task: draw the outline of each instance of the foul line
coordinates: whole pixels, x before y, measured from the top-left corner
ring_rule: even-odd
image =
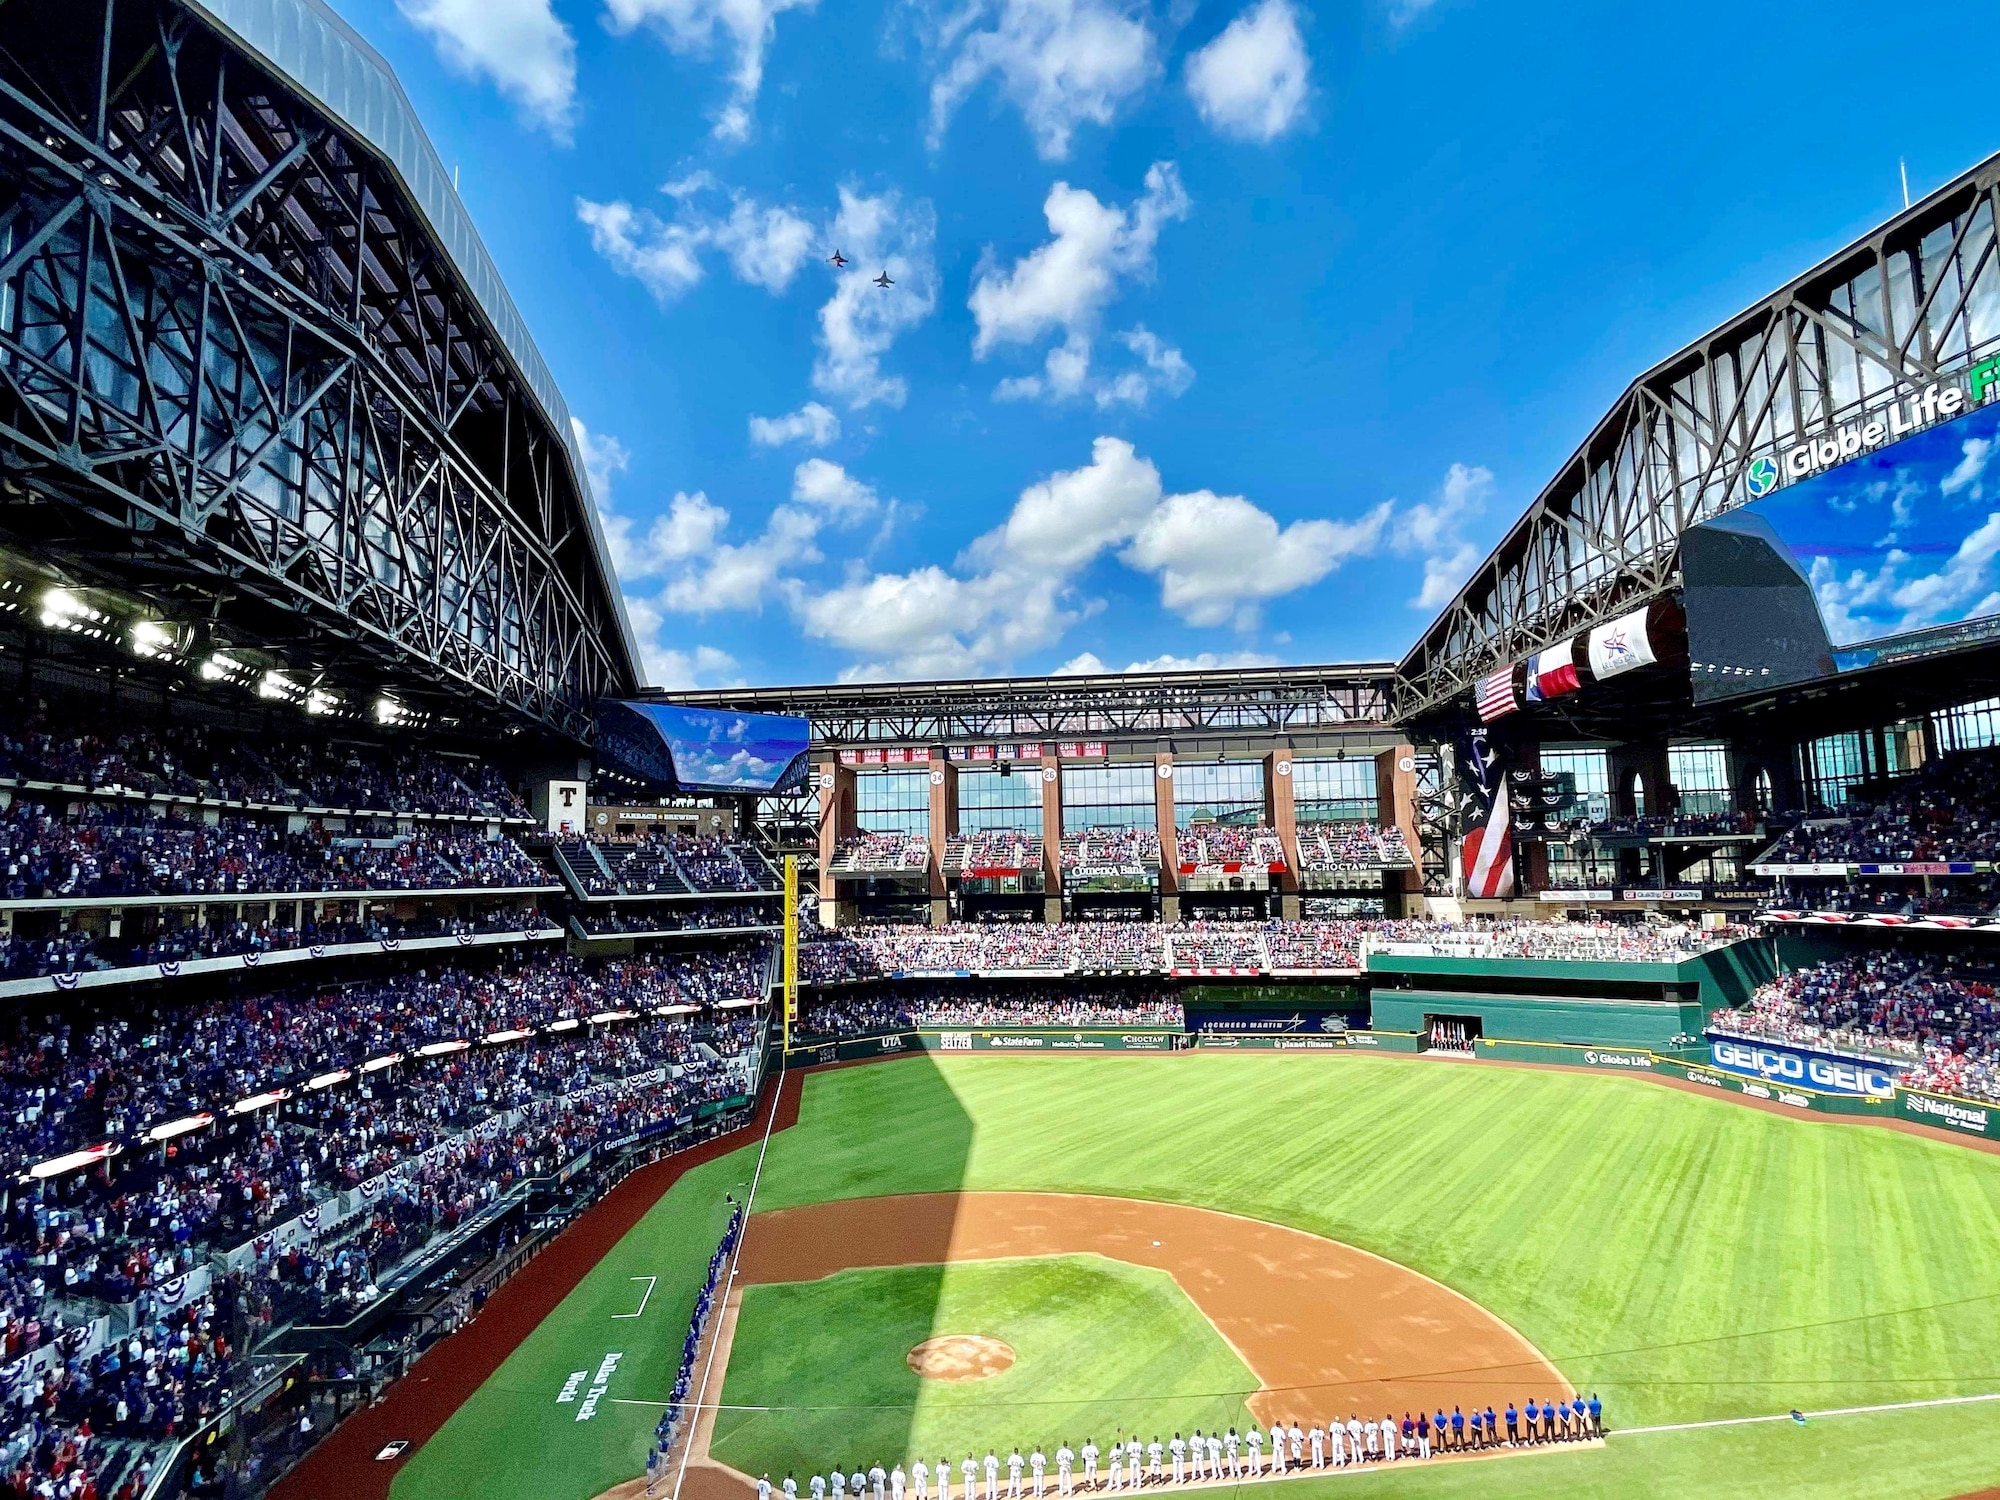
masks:
[[[749,1190],[741,1212],[741,1227],[730,1261],[728,1273],[713,1304],[718,1328],[726,1308],[729,1291],[737,1277],[742,1248],[747,1238],[751,1214],[773,1128],[779,1113],[785,1084],[785,1068],[781,1053],[779,1071],[774,1082],[771,1107]],[[711,1333],[708,1353],[703,1365],[701,1381],[688,1408],[690,1415],[679,1467],[676,1471],[671,1500],[679,1500],[687,1466],[692,1454],[696,1416],[703,1406],[720,1340]]]
[[[635,1319],[642,1316],[658,1280],[657,1276],[633,1276],[627,1279],[633,1282],[645,1281],[646,1288],[638,1308],[630,1313],[610,1315],[614,1319]]]
[[[2000,1392],[1801,1412],[1808,1419],[1982,1403],[2000,1401]],[[1794,1417],[1789,1413],[1720,1419],[1626,1429],[1614,1429],[1606,1433],[1607,1438],[1625,1437],[1659,1433],[1791,1421]]]

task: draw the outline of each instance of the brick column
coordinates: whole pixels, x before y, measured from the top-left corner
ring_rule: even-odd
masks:
[[[1299,920],[1301,909],[1299,892],[1301,864],[1298,842],[1295,796],[1292,773],[1293,753],[1289,747],[1273,749],[1264,759],[1266,820],[1278,834],[1287,872],[1279,880],[1280,903],[1279,914],[1283,920]]]
[[[1419,843],[1414,748],[1406,743],[1376,754],[1377,826],[1393,826],[1401,830],[1414,867],[1397,878],[1397,887],[1406,894],[1421,891],[1421,847]]]
[[[1156,828],[1161,846],[1160,896],[1163,919],[1170,922],[1179,920],[1179,901],[1177,867],[1179,863],[1175,822],[1175,802],[1172,775],[1173,757],[1171,752],[1158,752],[1155,757],[1155,790]]]
[[[855,771],[830,758],[814,763],[814,774],[819,795],[819,890],[822,924],[830,926],[840,922],[833,869],[840,842],[858,831]]]
[[[958,831],[958,768],[945,759],[943,750],[936,749],[930,771],[928,835],[931,855],[929,873],[930,919],[934,927],[946,925],[949,919],[948,895],[943,863],[948,840]]]
[[[1044,889],[1044,921],[1059,922],[1062,916],[1060,854],[1063,822],[1060,763],[1051,755],[1046,755],[1042,767],[1042,825]]]

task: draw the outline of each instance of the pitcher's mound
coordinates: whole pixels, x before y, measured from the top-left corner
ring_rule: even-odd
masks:
[[[909,1350],[905,1360],[910,1368],[924,1378],[957,1383],[977,1381],[1000,1374],[1012,1366],[1016,1358],[1014,1350],[1001,1340],[981,1335],[947,1335],[924,1340]]]

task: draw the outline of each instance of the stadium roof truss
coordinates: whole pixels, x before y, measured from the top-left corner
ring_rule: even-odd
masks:
[[[810,719],[814,745],[904,744],[1061,739],[1123,740],[1305,733],[1386,725],[1391,669],[1387,662],[1313,667],[713,690],[672,694],[676,703],[800,715]]]
[[[0,11],[0,504],[0,526],[73,571],[231,620],[310,669],[355,672],[584,735],[592,701],[633,685],[636,656],[561,399],[386,65],[316,0],[211,0],[220,19],[173,0],[14,0]]]
[[[1677,541],[1683,529],[1748,501],[1744,472],[1753,460],[1843,426],[2000,351],[2000,262],[1994,227],[2000,156],[1995,156],[1637,379],[1400,663],[1394,698],[1399,723],[1439,714],[1479,678],[1678,586]]]

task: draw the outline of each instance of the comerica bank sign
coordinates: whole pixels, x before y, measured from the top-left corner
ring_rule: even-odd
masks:
[[[1966,372],[1963,389],[1958,384],[1931,383],[1918,394],[1902,398],[1830,433],[1792,446],[1775,458],[1767,455],[1754,459],[1745,471],[1746,488],[1751,499],[1762,498],[1786,482],[1805,478],[1959,415],[1969,407],[1980,405],[2000,384],[2000,356],[1978,362]]]

